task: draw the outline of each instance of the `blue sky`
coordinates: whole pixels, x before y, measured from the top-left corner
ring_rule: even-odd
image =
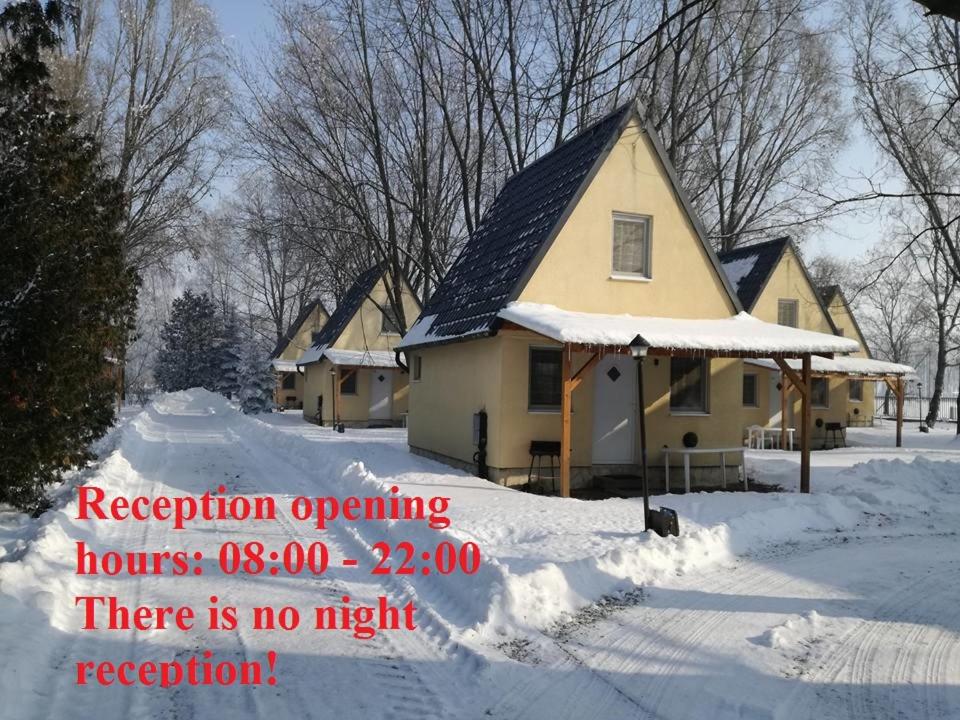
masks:
[[[231,46],[236,42],[246,45],[255,43],[262,39],[265,30],[273,29],[272,11],[269,3],[258,0],[206,0],[217,15],[221,30]]]
[[[813,257],[824,251],[849,259],[861,257],[880,239],[883,229],[880,215],[875,211],[852,214],[833,220],[825,230],[811,235],[805,246],[806,256]],[[274,28],[273,13],[270,2],[259,0],[206,0],[217,15],[220,26],[228,45],[232,48],[254,53]],[[838,157],[837,168],[842,176],[856,177],[864,173],[868,174],[874,169],[875,155],[874,149],[857,128],[851,128],[850,143]]]

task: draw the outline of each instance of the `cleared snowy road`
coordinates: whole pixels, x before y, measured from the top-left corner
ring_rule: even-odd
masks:
[[[270,495],[284,511],[268,525],[227,521],[191,524],[179,532],[164,522],[78,522],[76,501],[44,516],[33,541],[0,561],[0,719],[81,718],[228,718],[232,720],[298,718],[682,718],[960,718],[960,453],[946,442],[933,463],[916,449],[909,458],[849,467],[869,457],[869,450],[822,454],[814,465],[814,496],[733,493],[669,498],[684,519],[684,537],[662,540],[639,533],[638,501],[577,502],[508,491],[407,454],[401,433],[389,431],[334,433],[282,415],[263,422],[241,417],[216,396],[195,390],[164,397],[128,423],[115,451],[85,478],[122,496],[200,495],[223,483],[230,495]],[[372,560],[370,544],[379,539],[417,541],[408,525],[334,524],[321,536],[331,550],[330,570],[322,576],[223,575],[214,558],[223,542],[259,540],[271,547],[319,539],[312,527],[285,514],[294,495],[367,495],[397,484],[402,492],[450,495],[453,539],[478,541],[486,558],[480,574],[470,577],[375,576],[340,564],[344,557]],[[383,633],[363,642],[344,632],[223,630],[179,632],[81,631],[77,595],[117,595],[130,605],[238,606],[293,605],[303,612],[349,595],[356,603],[373,604],[379,595],[417,604],[419,631]],[[208,647],[222,660],[263,660],[268,649],[278,651],[277,686],[144,688],[76,686],[75,662],[84,659],[160,662],[191,657]],[[74,575],[77,540],[99,551],[201,550],[203,576],[88,578]],[[793,460],[786,454],[758,455],[751,461],[780,475]],[[592,602],[613,591],[614,601]]]
[[[633,606],[621,608],[598,620],[584,613],[557,638],[568,653],[638,704],[641,718],[837,718],[960,718],[960,555],[956,533],[945,535],[858,538],[845,535],[813,547],[786,546],[760,557],[746,558],[731,566],[646,590]],[[519,716],[530,710],[521,693],[503,703]]]

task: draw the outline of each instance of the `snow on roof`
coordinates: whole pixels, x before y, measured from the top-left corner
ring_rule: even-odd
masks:
[[[738,293],[740,292],[740,284],[754,269],[759,258],[759,253],[736,259],[722,265],[723,269],[726,273],[731,284]]]
[[[296,362],[297,367],[313,363],[318,362],[322,359],[324,351],[327,349],[327,345],[325,344],[318,346],[312,346],[306,350]]]
[[[332,364],[339,365],[384,368],[393,368],[398,367],[395,354],[391,351],[375,351],[367,350],[363,351],[339,349],[327,349],[322,353]]]
[[[811,369],[813,373],[822,374],[838,374],[868,376],[903,376],[916,374],[912,366],[866,358],[841,356],[831,359],[814,356],[811,361]],[[780,370],[777,363],[767,359],[749,359],[748,363],[776,370]],[[792,359],[787,361],[788,366],[797,371],[801,370],[801,361]]]
[[[446,338],[451,338],[460,337],[455,335],[449,336],[442,336],[432,333],[431,330],[437,315],[426,315],[420,317],[403,337],[397,348],[402,349],[417,346],[427,343],[437,342]]]
[[[317,362],[325,358],[335,365],[348,366],[389,368],[398,367],[395,355],[392,351],[354,350],[330,348],[323,346],[311,348],[295,363],[299,366]]]
[[[297,361],[275,359],[271,361],[271,363],[274,369],[280,372],[295,372],[297,369]]]
[[[639,335],[653,348],[674,350],[769,353],[797,354],[804,353],[840,353],[857,351],[860,345],[852,339],[767,323],[745,313],[723,319],[688,319],[601,314],[569,311],[550,305],[514,301],[498,313],[499,317],[560,342],[590,345],[626,347]]]

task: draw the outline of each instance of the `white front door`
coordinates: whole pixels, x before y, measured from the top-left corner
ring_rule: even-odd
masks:
[[[370,370],[370,399],[369,420],[387,420],[391,418],[392,388],[393,370],[375,368]]]
[[[593,464],[632,464],[635,460],[636,412],[636,365],[632,357],[621,355],[609,355],[599,361],[594,371],[593,448]]]
[[[780,372],[771,371],[769,373],[769,413],[770,419],[768,427],[781,427],[781,391],[779,387],[781,380],[781,376]],[[788,406],[787,410],[788,414],[786,423],[787,427],[793,427],[793,412],[792,401],[794,396],[792,394],[788,399]]]

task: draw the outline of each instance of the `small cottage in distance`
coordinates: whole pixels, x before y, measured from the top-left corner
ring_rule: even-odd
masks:
[[[312,345],[314,337],[323,327],[329,319],[329,313],[318,298],[306,305],[284,335],[277,343],[270,357],[272,366],[277,373],[277,385],[275,390],[274,403],[278,408],[289,409],[299,409],[303,408],[304,386],[303,377],[298,371],[296,364],[306,350]]]
[[[403,424],[407,411],[408,380],[406,371],[397,362],[395,349],[406,329],[393,312],[388,293],[392,293],[389,273],[379,264],[361,273],[342,299],[322,330],[314,336],[311,346],[297,361],[296,365],[303,373],[304,381],[303,417],[308,420],[323,425],[341,424],[355,427],[394,426]],[[406,281],[402,279],[399,291],[406,318],[413,320],[420,311],[419,302]]]

